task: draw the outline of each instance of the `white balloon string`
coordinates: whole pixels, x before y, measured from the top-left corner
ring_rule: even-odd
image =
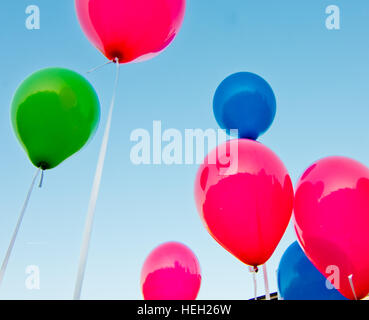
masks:
[[[254,300],[257,300],[257,283],[256,276],[256,272],[253,272],[253,276],[254,288]]]
[[[250,266],[249,269],[250,273],[252,273],[253,277],[254,293],[254,300],[257,300],[257,282],[256,275],[258,271],[257,267],[254,267]]]
[[[269,286],[267,271],[266,262],[263,266],[264,283],[265,285],[265,299],[267,300],[271,300]]]
[[[351,288],[352,291],[354,296],[355,300],[358,300],[357,297],[355,289],[353,282],[353,276],[352,274],[348,276],[349,281]]]
[[[78,270],[74,293],[74,300],[79,300],[81,297],[81,293],[85,272],[93,224],[97,199],[98,197],[100,186],[104,165],[106,155],[110,132],[112,118],[115,102],[117,90],[119,79],[119,59],[117,58],[115,59],[116,67],[116,75],[112,98],[110,106],[105,130],[100,151],[97,165],[93,184],[89,203],[84,232],[81,250]]]
[[[103,64],[93,68],[90,70],[86,72],[88,74],[93,72],[103,67],[112,63],[114,63],[114,60],[110,61],[109,61]]]
[[[8,248],[4,259],[0,270],[0,285],[2,284],[4,277],[13,248],[21,225],[31,196],[33,190],[36,182],[36,180],[41,170],[40,168],[37,168],[36,174],[35,174],[29,189],[25,200],[18,219],[16,226],[14,231]]]

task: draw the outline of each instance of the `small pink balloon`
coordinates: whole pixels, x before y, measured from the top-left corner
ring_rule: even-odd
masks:
[[[198,260],[194,253],[186,246],[180,243],[174,242],[169,242],[161,245],[152,251],[144,263],[141,274],[141,288],[145,300],[195,300],[200,289],[201,283],[201,272]]]
[[[308,168],[299,180],[296,190],[294,212],[295,229],[300,243],[307,256],[323,275],[329,278],[333,285],[348,299],[364,298],[369,292],[369,169],[357,161],[343,157],[329,157],[318,161]],[[348,278],[352,275],[353,289]]]

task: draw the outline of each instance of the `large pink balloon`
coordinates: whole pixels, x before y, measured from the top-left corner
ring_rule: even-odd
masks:
[[[75,0],[75,4],[79,20],[82,28],[90,41],[110,60],[118,58],[120,63],[125,63],[133,61],[141,61],[154,57],[167,47],[175,37],[179,31],[184,17],[185,9],[185,0]]]
[[[141,286],[143,294],[145,300],[195,300],[200,289],[201,281],[201,274],[199,262],[194,253],[186,246],[180,243],[174,242],[169,242],[161,245],[151,252],[144,264],[141,274]]]
[[[330,278],[332,282],[343,295],[351,300],[355,298],[348,278],[351,274],[357,298],[364,298],[369,292],[369,169],[357,161],[342,157],[329,157],[315,163],[305,171],[298,183],[296,190],[294,215],[295,227],[299,241],[306,254],[323,275]]]
[[[285,167],[276,154],[262,144],[251,140],[241,139],[230,141],[220,146],[209,154],[199,169],[195,184],[195,197],[198,210],[208,231],[216,241],[240,260],[248,265],[255,266],[263,264],[270,258],[281,239],[287,227],[291,217],[293,204],[293,189],[290,177]]]

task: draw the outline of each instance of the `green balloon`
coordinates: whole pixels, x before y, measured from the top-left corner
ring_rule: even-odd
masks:
[[[34,73],[21,83],[14,96],[11,108],[11,118],[13,127],[17,137],[26,151],[32,163],[37,167],[45,170],[54,168],[82,148],[95,133],[100,119],[100,105],[98,97],[93,87],[84,77],[73,71],[60,68],[47,68]]]

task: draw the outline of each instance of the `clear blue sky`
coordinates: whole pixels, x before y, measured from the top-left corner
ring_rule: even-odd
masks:
[[[247,268],[226,252],[206,233],[197,214],[193,198],[193,184],[197,166],[133,166],[128,154],[133,144],[129,139],[131,131],[139,127],[150,130],[153,120],[161,120],[164,129],[217,128],[212,112],[212,98],[217,85],[229,74],[240,71],[251,71],[264,77],[274,89],[278,105],[276,121],[261,141],[276,152],[287,166],[295,183],[306,167],[319,158],[330,155],[350,156],[368,165],[369,71],[369,2],[364,0],[349,1],[267,0],[189,0],[182,30],[171,46],[161,55],[147,62],[123,66],[107,159],[101,189],[82,298],[91,299],[141,299],[139,280],[141,266],[147,254],[160,243],[172,240],[183,242],[195,251],[202,265],[203,279],[199,299],[247,299],[253,296],[252,278]],[[17,86],[27,75],[41,68],[52,66],[65,67],[84,74],[88,69],[105,62],[104,58],[86,39],[77,22],[73,1],[19,0],[3,2],[0,9],[0,42],[0,141],[1,145],[0,176],[0,259],[3,258],[34,170],[14,136],[9,119],[10,102]],[[84,150],[45,175],[44,188],[35,191],[17,241],[0,294],[2,299],[68,299],[72,297],[87,206],[103,130],[101,125],[96,136]],[[105,121],[112,91],[114,65],[87,76],[98,92],[102,105],[102,125]],[[283,251],[296,239],[291,226],[268,264],[271,290],[276,291],[276,270]],[[325,8],[333,3],[341,7],[341,31],[328,31],[325,27]],[[32,31],[25,29],[25,7],[30,4],[39,5],[41,12],[41,29]],[[27,290],[24,285],[26,265],[39,265],[41,290]],[[259,274],[259,294],[263,293],[262,274]]]

